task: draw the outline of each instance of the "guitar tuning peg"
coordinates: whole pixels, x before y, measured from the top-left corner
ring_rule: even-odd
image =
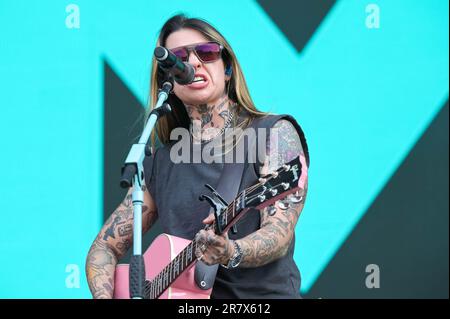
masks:
[[[277,177],[279,173],[276,171],[275,170],[272,174],[271,172],[271,176],[274,178],[276,178]]]
[[[263,178],[259,178],[258,180],[261,184],[265,184],[267,180],[268,179]]]
[[[303,201],[303,195],[300,194],[298,190],[296,193],[291,195],[289,198],[290,202],[294,203],[292,204],[297,204]]]
[[[273,216],[276,212],[277,210],[275,206],[274,205],[270,205],[268,208],[268,214],[269,216]]]
[[[285,171],[289,171],[289,170],[291,166],[287,164],[283,165],[283,167]]]
[[[289,207],[289,201],[287,200],[280,200],[278,203],[278,207],[283,210],[287,210]]]

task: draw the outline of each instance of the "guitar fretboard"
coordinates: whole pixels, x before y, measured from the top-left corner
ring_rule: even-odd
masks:
[[[146,298],[152,299],[156,299],[192,264],[194,263],[196,258],[195,253],[198,244],[195,238],[154,278],[150,281],[145,281],[145,290]],[[245,195],[245,190],[239,194],[239,196],[229,204],[225,211],[221,216],[221,225],[227,225],[226,229],[232,226],[232,224],[236,218],[242,211],[241,204]],[[216,228],[216,220],[210,225],[205,228],[206,229]]]

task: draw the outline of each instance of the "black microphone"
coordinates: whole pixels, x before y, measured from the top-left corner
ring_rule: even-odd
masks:
[[[154,55],[160,66],[164,71],[168,72],[173,75],[174,79],[177,83],[181,85],[185,85],[189,84],[193,82],[195,76],[195,72],[194,68],[191,64],[187,63],[181,61],[177,56],[167,49],[163,47],[156,47],[154,51]]]

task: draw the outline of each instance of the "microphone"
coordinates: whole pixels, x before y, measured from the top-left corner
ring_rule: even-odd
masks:
[[[177,56],[167,49],[160,46],[155,48],[154,55],[160,66],[164,71],[168,72],[173,75],[174,79],[177,83],[181,85],[185,85],[189,84],[193,82],[195,76],[195,72],[194,68],[191,64],[181,61]]]

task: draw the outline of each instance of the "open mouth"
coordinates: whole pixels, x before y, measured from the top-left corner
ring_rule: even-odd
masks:
[[[202,83],[206,82],[205,78],[201,76],[195,76],[195,77],[192,83]]]

